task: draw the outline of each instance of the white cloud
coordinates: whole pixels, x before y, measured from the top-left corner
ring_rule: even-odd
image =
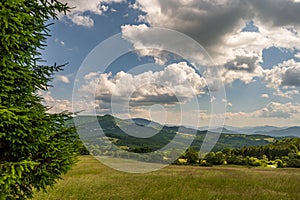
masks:
[[[252,82],[255,77],[262,77],[264,73],[260,63],[263,61],[263,50],[274,46],[291,50],[300,46],[300,40],[298,36],[286,28],[277,28],[271,29],[275,32],[270,31],[267,29],[262,28],[260,32],[242,32],[238,31],[223,37],[224,41],[219,43],[216,47],[213,48],[213,60],[215,64],[219,65],[219,69],[225,83],[230,84],[236,80],[240,80],[247,84]],[[122,26],[122,33],[124,38],[132,43],[134,47],[138,52],[139,56],[153,56],[157,64],[163,64],[167,62],[169,54],[166,54],[163,50],[174,48],[175,50],[176,48],[175,44],[170,44],[168,47],[163,45],[166,38],[158,32],[154,32],[144,24],[139,25],[128,25]],[[195,49],[186,47],[180,56],[187,56],[184,58],[190,58],[201,64],[205,63],[205,57],[202,57],[197,54]],[[185,44],[179,44],[184,47],[185,47]]]
[[[98,101],[72,101],[65,99],[54,98],[50,91],[39,91],[37,94],[43,98],[43,104],[49,108],[48,112],[50,113],[54,113],[69,112],[76,113],[80,112],[80,114],[89,114],[93,113],[93,112],[98,105]]]
[[[300,63],[293,60],[288,60],[271,69],[268,69],[264,70],[264,80],[265,80],[267,84],[266,86],[270,88],[274,88],[276,91],[275,95],[281,96],[288,97],[288,98],[295,94],[299,94],[299,92],[296,88],[300,86]]]
[[[166,67],[161,71],[154,72],[150,71],[145,72],[135,75],[123,72],[124,71],[119,72],[113,77],[111,73],[105,74],[100,74],[93,72],[85,76],[86,83],[78,90],[82,96],[94,96],[99,101],[100,109],[110,109],[111,103],[124,104],[128,101],[130,101],[130,107],[150,106],[155,104],[170,105],[170,106],[183,103],[197,95],[204,94],[206,85],[204,79],[197,74],[194,69],[188,66],[184,61],[180,63],[172,64]],[[125,104],[122,109],[128,109]]]
[[[62,3],[67,3],[69,7],[73,8],[70,13],[67,13],[67,17],[74,23],[77,25],[82,26],[89,27],[87,28],[93,27],[94,23],[94,20],[88,15],[84,13],[88,11],[90,12],[97,15],[102,15],[109,10],[109,8],[108,4],[115,3],[120,3],[126,0],[61,0]]]
[[[243,127],[251,125],[252,126],[262,126],[266,125],[283,126],[293,126],[299,122],[300,112],[300,104],[296,103],[285,103],[271,102],[263,108],[249,112],[226,112],[226,125],[230,125]],[[211,119],[212,115],[209,113],[199,113],[199,119],[206,121]],[[223,115],[216,114],[212,116],[215,118],[223,118]]]
[[[139,15],[138,18],[139,19],[136,21],[140,22],[144,22],[142,23],[146,22],[146,17],[143,15]]]
[[[103,12],[104,12],[108,11],[109,7],[106,5],[101,5],[100,7],[100,11]],[[115,9],[114,12],[116,11]]]
[[[129,4],[129,8],[135,9],[136,10],[140,9],[140,5],[136,2],[132,4]]]
[[[213,95],[210,99],[210,103],[212,103],[216,101],[216,97],[214,96]]]
[[[222,99],[222,103],[223,102],[227,104],[227,106],[232,107],[234,105],[226,99]]]
[[[155,29],[150,28],[145,24],[141,24],[137,25],[122,25],[122,37],[128,41],[133,45],[139,56],[153,56],[157,64],[163,64],[167,62],[170,56],[170,53],[175,53],[179,56],[188,60],[192,60],[194,63],[204,65],[212,64],[210,58],[201,46],[196,44],[193,39],[183,35],[184,34],[174,31],[167,31],[159,28]]]
[[[72,20],[72,22],[76,24],[76,25],[88,27],[89,28],[94,26],[94,20],[89,16],[83,16],[82,14],[78,13],[72,13],[74,14],[70,14],[69,13],[68,18]]]
[[[262,94],[261,97],[262,98],[268,99],[269,97],[269,95],[267,94]]]
[[[70,83],[70,81],[68,77],[63,75],[58,75],[57,77],[56,75],[55,81],[60,82],[66,83],[66,84]]]
[[[53,98],[51,94],[51,92],[47,91],[49,92],[39,92],[39,94],[43,99],[44,104],[48,107],[50,108],[49,113],[57,113],[66,112],[71,112],[72,110],[72,102],[68,100],[58,99]]]
[[[98,72],[90,72],[90,73],[85,75],[84,78],[84,80],[91,80],[97,77],[98,76],[100,76],[100,73]]]
[[[54,42],[55,40],[55,42],[60,44],[61,46],[65,46],[65,42],[59,39],[60,38],[55,38]]]
[[[255,113],[258,113],[258,116],[262,118],[289,118],[293,117],[293,115],[300,112],[300,104],[287,103],[283,104],[276,102],[271,102],[265,108],[258,111]]]
[[[208,50],[216,64],[226,68],[220,67],[224,82],[230,84],[238,79],[246,83],[251,83],[255,77],[262,77],[262,69],[260,65],[262,58],[263,50],[274,46],[289,49],[299,49],[300,41],[298,34],[300,22],[296,20],[299,15],[300,4],[296,1],[290,0],[283,1],[277,0],[254,1],[228,0],[221,1],[217,0],[210,1],[202,0],[182,0],[178,1],[170,0],[138,0],[133,4],[129,4],[129,8],[140,9],[147,14],[138,16],[138,22],[147,22],[153,26],[165,27],[180,31],[195,39]],[[135,26],[127,25],[122,27],[123,36],[134,44],[136,49],[142,49],[137,52],[142,56],[153,56],[156,62],[163,65],[167,60],[167,54],[158,51],[165,48],[160,45],[159,37],[163,37],[158,33],[156,36],[152,31],[151,34],[147,33],[147,26],[143,25]],[[121,0],[90,0],[84,1],[80,0],[70,1],[63,0],[71,5],[76,7],[68,17],[76,24],[88,27],[92,27],[94,23],[90,16],[83,14],[87,11],[101,15],[109,9],[107,4],[124,2]],[[246,22],[251,19],[255,20],[253,24],[259,28],[259,32],[240,32],[244,28]],[[199,55],[194,55],[194,49],[185,49],[185,53],[194,59],[203,60],[203,58],[195,58]],[[151,46],[148,38],[152,37],[159,40]]]
[[[228,101],[227,106],[232,107],[233,105],[230,101],[229,103]]]
[[[143,57],[144,56],[153,56],[155,59],[156,63],[160,64],[164,64],[167,61],[161,50],[165,48],[162,46],[162,42],[161,34],[155,32],[145,24],[141,24],[139,25],[124,25],[121,27],[122,31],[122,37],[132,43],[139,56]]]

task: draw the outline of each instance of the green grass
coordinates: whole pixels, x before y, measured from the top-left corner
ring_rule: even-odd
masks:
[[[278,169],[256,168],[250,168],[231,166],[225,166],[206,168],[202,167],[184,166],[169,166],[161,170],[145,174],[130,174],[116,171],[105,166],[90,156],[82,156],[79,163],[67,174],[53,188],[49,188],[48,193],[39,192],[35,194],[35,200],[58,200],[62,199],[71,200],[80,200],[89,199],[93,200],[118,199],[185,199],[236,199],[240,200],[249,199],[273,199],[300,199],[300,169]]]

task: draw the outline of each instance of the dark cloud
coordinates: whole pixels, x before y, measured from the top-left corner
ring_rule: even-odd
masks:
[[[151,106],[156,104],[167,105],[174,105],[179,103],[180,101],[180,97],[176,97],[175,95],[163,94],[164,95],[156,96],[154,95],[144,96],[140,99],[136,100],[134,99],[130,100],[130,106]]]
[[[299,25],[300,23],[300,4],[299,2],[295,2],[292,0],[249,0],[249,2],[253,8],[253,11],[258,19],[264,22],[270,22],[275,26],[297,25]]]
[[[243,1],[239,1],[235,0],[231,3],[227,3],[223,5],[218,6],[212,1],[195,1],[191,4],[186,5],[182,5],[176,1],[168,0],[160,0],[162,12],[167,15],[171,19],[175,21],[170,28],[175,28],[175,29],[188,35],[196,40],[202,45],[207,48],[211,47],[219,43],[226,34],[230,32],[240,23],[242,19],[251,19],[252,15],[248,7]]]
[[[147,18],[151,25],[174,29],[184,33],[198,41],[202,45],[212,54],[214,53],[214,48],[224,41],[226,35],[236,31],[239,29],[243,30],[242,26],[247,21],[251,20],[258,21],[274,26],[300,25],[300,3],[295,2],[292,0],[228,0],[218,1],[214,0],[208,1],[201,0],[187,1],[188,2],[169,0],[158,0],[160,6],[161,12],[160,16],[150,10],[149,8]],[[144,9],[147,13],[147,8]]]
[[[246,71],[250,73],[254,72],[254,71],[256,68],[256,64],[259,58],[255,56],[251,57],[242,56],[238,56],[233,60],[231,61],[226,63],[224,66],[226,69],[236,71]]]
[[[299,88],[300,84],[300,67],[295,66],[293,67],[288,68],[283,77],[283,80],[282,85],[287,86],[298,86]]]

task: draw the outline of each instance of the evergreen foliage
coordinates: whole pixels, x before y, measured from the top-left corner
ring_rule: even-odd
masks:
[[[32,197],[34,189],[41,190],[45,190],[47,186],[52,185],[60,178],[62,174],[67,172],[76,160],[78,140],[73,127],[64,126],[71,116],[67,113],[55,114],[48,114],[48,108],[42,104],[42,99],[37,93],[41,90],[47,90],[54,73],[60,71],[64,65],[47,66],[42,64],[40,50],[46,47],[45,40],[50,35],[46,23],[49,19],[56,19],[59,12],[68,12],[68,6],[55,0],[2,0],[0,3],[0,25],[1,29],[0,34],[0,109],[0,199],[24,199]]]

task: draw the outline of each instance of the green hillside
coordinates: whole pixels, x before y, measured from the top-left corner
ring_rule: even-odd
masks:
[[[199,151],[206,135],[207,135],[207,131],[201,131],[181,126],[161,126],[156,123],[152,123],[155,126],[148,126],[151,122],[144,119],[124,120],[108,115],[95,117],[87,116],[79,116],[74,119],[81,138],[92,154],[110,156],[116,154],[118,156],[125,153],[119,150],[124,150],[128,152],[145,153],[153,152],[166,146],[171,142],[175,149],[181,149],[182,151],[176,154],[182,154],[187,147],[190,146]],[[273,137],[262,135],[254,135],[236,134],[222,133],[218,141],[212,151],[215,152],[220,151],[226,148],[231,148],[231,149],[244,147],[266,145],[278,140],[282,139],[282,137]],[[167,157],[170,152],[166,152],[159,157]],[[112,147],[111,143],[117,147],[118,148]],[[174,143],[175,136],[176,138]]]

